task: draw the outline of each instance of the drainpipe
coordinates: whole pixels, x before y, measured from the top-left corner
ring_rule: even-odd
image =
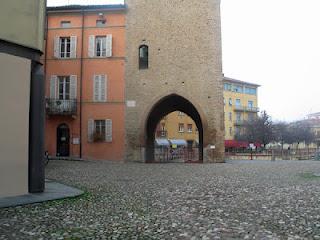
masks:
[[[80,154],[80,158],[82,158],[82,94],[83,96],[82,91],[83,85],[82,87],[83,81],[83,63],[84,45],[84,11],[82,8],[82,21],[81,38],[81,47],[80,64],[80,94],[79,99],[80,97],[79,106],[80,107],[79,112],[80,116],[79,116],[80,134]]]

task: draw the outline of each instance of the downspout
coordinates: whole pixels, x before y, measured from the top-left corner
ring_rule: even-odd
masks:
[[[80,94],[79,99],[80,97],[79,106],[80,107],[79,112],[80,116],[79,116],[80,134],[80,158],[82,158],[82,94],[83,96],[82,91],[83,85],[82,87],[83,81],[83,63],[84,45],[84,11],[82,8],[82,20],[81,37],[81,47],[80,64]]]

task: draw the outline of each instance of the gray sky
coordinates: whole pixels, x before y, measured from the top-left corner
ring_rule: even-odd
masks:
[[[223,56],[223,70],[226,76],[245,81],[253,82],[262,85],[259,94],[259,104],[261,109],[265,110],[276,120],[283,120],[290,121],[304,118],[308,114],[314,112],[320,112],[320,30],[319,26],[320,20],[320,0],[221,0]],[[120,0],[48,0],[48,5],[75,4],[91,4],[124,3]]]

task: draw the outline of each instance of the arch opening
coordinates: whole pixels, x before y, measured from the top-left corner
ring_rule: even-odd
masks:
[[[154,105],[149,114],[147,118],[145,129],[146,135],[146,162],[150,163],[155,162],[155,153],[156,145],[155,147],[156,133],[157,127],[159,127],[159,122],[167,115],[171,113],[177,112],[183,112],[192,119],[198,131],[198,141],[197,146],[198,150],[197,159],[194,159],[190,162],[203,162],[203,123],[200,114],[196,108],[191,102],[184,98],[178,95],[173,94],[164,98]],[[170,147],[172,148],[172,144]]]

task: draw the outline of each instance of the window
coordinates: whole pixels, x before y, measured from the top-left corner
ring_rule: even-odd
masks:
[[[77,36],[64,37],[60,37],[56,36],[54,39],[54,57],[57,58],[76,58],[77,40]]]
[[[232,98],[229,98],[229,106],[232,106]]]
[[[241,121],[241,113],[237,112],[236,115],[236,121],[239,122]]]
[[[58,99],[61,100],[69,100],[70,98],[70,77],[68,76],[64,76],[66,77],[59,77],[58,80]]]
[[[241,106],[241,100],[240,99],[236,99],[235,105],[237,106]]]
[[[248,104],[248,108],[251,109],[253,108],[253,101],[250,101],[249,99]]]
[[[178,127],[178,131],[181,133],[185,132],[184,131],[184,124],[183,123],[179,123]]]
[[[245,90],[245,92],[246,94],[255,95],[257,94],[257,89],[255,88],[246,87]]]
[[[88,122],[88,141],[91,142],[112,142],[112,121],[111,119],[101,120],[97,120],[89,119]]]
[[[109,34],[104,36],[99,36],[91,35],[89,36],[88,51],[88,55],[90,58],[97,57],[112,57],[112,36],[113,35]]]
[[[93,84],[93,101],[98,102],[103,102],[107,101],[107,76],[105,75],[94,75]]]
[[[233,88],[233,90],[234,92],[243,93],[243,87],[238,85],[234,85]]]
[[[106,124],[105,120],[95,120],[94,123],[94,141],[96,142],[101,141],[105,141],[106,125]]]
[[[149,65],[148,59],[149,55],[148,51],[148,47],[149,46],[143,45],[139,47],[139,69],[148,69]]]
[[[249,121],[253,121],[255,117],[255,114],[253,113],[248,113],[248,119]]]
[[[188,124],[187,127],[187,129],[188,133],[192,133],[193,129],[192,131],[192,124]]]
[[[235,135],[238,136],[239,136],[241,132],[240,129],[241,128],[236,127],[235,130]]]
[[[60,76],[52,75],[50,81],[50,99],[67,100],[73,100],[77,98],[77,77],[76,75],[66,76]]]
[[[224,83],[224,90],[227,91],[231,91],[232,87],[232,85],[228,83]]]
[[[232,127],[230,127],[229,130],[229,136],[232,136]]]
[[[70,37],[61,37],[60,40],[60,58],[70,58],[71,46],[71,41]]]
[[[233,113],[229,112],[229,121],[232,121],[232,114]]]
[[[106,20],[104,19],[100,20],[96,20],[96,26],[98,27],[102,27],[106,26]]]
[[[95,39],[95,44],[96,54],[94,54],[98,57],[105,57],[106,55],[106,37],[104,36],[97,36]]]
[[[61,27],[64,28],[70,28],[71,26],[71,22],[69,21],[61,21],[60,24]]]

